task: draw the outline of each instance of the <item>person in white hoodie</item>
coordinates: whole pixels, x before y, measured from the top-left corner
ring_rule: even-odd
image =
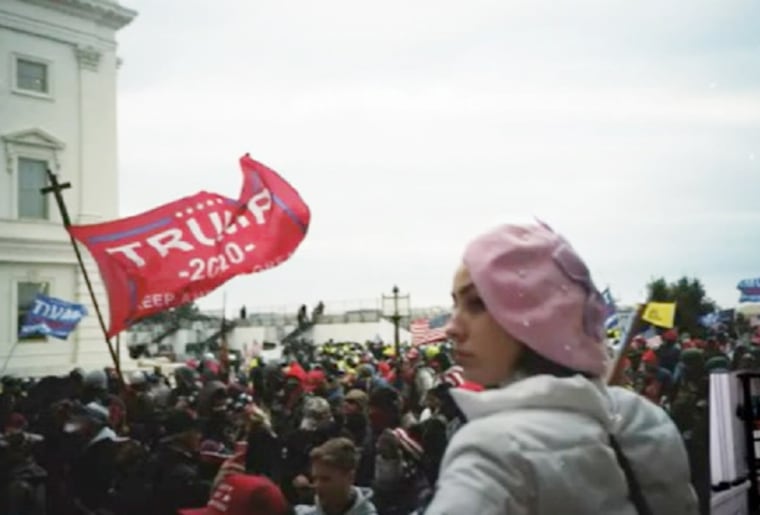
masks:
[[[688,459],[678,430],[663,410],[628,390],[606,386],[604,379],[609,365],[603,342],[603,301],[583,261],[564,238],[542,222],[504,225],[475,239],[467,247],[453,282],[453,313],[446,330],[455,345],[455,358],[469,380],[490,387],[481,393],[453,389],[452,395],[468,421],[453,437],[445,453],[435,493],[424,514],[428,515],[541,515],[545,514],[584,515],[598,513],[606,515],[690,515],[698,513],[696,496],[691,485]]]
[[[295,511],[297,515],[377,515],[376,509],[371,501],[372,493],[370,489],[354,486],[357,468],[359,464],[359,453],[355,445],[349,438],[332,438],[310,452],[312,483],[315,494],[315,506],[297,505]]]

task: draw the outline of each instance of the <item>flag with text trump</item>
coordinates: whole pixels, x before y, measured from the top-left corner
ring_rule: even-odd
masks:
[[[28,337],[33,335],[50,336],[65,340],[76,327],[82,318],[87,315],[87,310],[84,305],[63,300],[38,293],[34,299],[31,307],[24,317],[23,322],[19,330],[19,337]]]
[[[97,263],[108,293],[110,316],[109,336],[113,336],[141,318],[191,301],[207,294],[237,275],[259,272],[276,266],[289,258],[304,239],[310,223],[310,210],[295,189],[271,169],[245,155],[240,160],[243,177],[243,183],[238,200],[203,191],[135,216],[99,224],[72,226],[68,229],[72,236],[87,247]]]

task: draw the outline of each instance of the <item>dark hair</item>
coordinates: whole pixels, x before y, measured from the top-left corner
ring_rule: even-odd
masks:
[[[445,352],[441,352],[430,361],[438,361],[441,370],[445,371],[452,367],[453,365],[449,355]]]
[[[594,379],[595,376],[586,372],[577,371],[557,363],[542,356],[524,344],[516,365],[516,370],[528,376],[541,375],[541,374],[550,375],[561,378],[568,378],[577,375],[581,375],[588,379]]]
[[[372,389],[368,397],[368,405],[386,410],[400,415],[401,409],[401,399],[398,391],[390,386],[379,386],[379,387]]]
[[[447,419],[459,418],[463,422],[467,421],[466,417],[453,398],[451,394],[452,386],[444,382],[429,390],[440,400],[440,410]]]

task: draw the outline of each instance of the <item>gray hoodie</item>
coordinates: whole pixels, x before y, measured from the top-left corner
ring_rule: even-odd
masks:
[[[356,499],[353,506],[341,515],[377,515],[376,507],[371,503],[372,492],[370,488],[353,487],[356,494]],[[295,507],[296,515],[326,515],[317,497],[315,506],[300,505]]]

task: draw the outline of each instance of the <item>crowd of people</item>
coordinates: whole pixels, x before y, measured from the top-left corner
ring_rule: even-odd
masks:
[[[754,365],[760,353],[721,332],[703,343],[667,330],[657,340],[635,337],[623,360],[622,388],[608,388],[603,380],[610,353],[602,344],[602,301],[580,259],[547,226],[507,226],[508,238],[477,240],[454,279],[454,311],[446,333],[451,341],[395,349],[379,342],[311,344],[291,341],[282,359],[268,363],[258,356],[232,370],[227,360],[208,355],[164,375],[160,370],[130,372],[125,382],[115,370],[73,371],[67,376],[37,379],[3,378],[0,405],[0,513],[15,515],[129,515],[220,514],[407,515],[415,513],[555,513],[565,507],[565,513],[634,513],[692,514],[709,512],[708,422],[708,372]],[[489,269],[515,259],[517,274]],[[556,299],[531,293],[549,285],[558,289]],[[498,297],[499,289],[517,294]]]
[[[723,326],[710,331],[706,339],[691,338],[686,335],[680,337],[677,329],[666,330],[654,343],[643,336],[634,337],[624,359],[624,384],[628,387],[664,409],[670,416],[678,428],[683,438],[689,458],[693,484],[699,496],[703,513],[709,513],[711,482],[709,472],[709,374],[714,372],[755,369],[760,365],[760,332],[742,342],[741,338],[748,335],[735,334],[733,327]]]
[[[288,507],[314,506],[315,492],[321,503],[330,503],[333,497],[365,506],[352,513],[408,514],[423,506],[435,482],[447,440],[464,420],[448,394],[451,388],[480,388],[465,381],[457,368],[452,366],[449,345],[435,345],[408,349],[399,368],[389,347],[380,344],[328,343],[318,349],[299,341],[282,361],[268,363],[257,357],[234,373],[211,356],[175,370],[171,378],[157,371],[130,373],[125,389],[120,386],[115,370],[73,371],[66,377],[47,377],[38,381],[4,377],[0,405],[0,421],[4,430],[0,455],[2,490],[0,512],[17,514],[130,513],[175,514],[178,510],[206,506],[221,477],[243,473],[269,479],[258,484],[281,491]],[[335,487],[318,464],[333,461],[352,473],[343,475],[348,487],[341,493],[330,493]]]
[[[3,514],[129,513],[174,514],[181,509],[205,507],[222,476],[255,475],[254,487],[282,495],[283,514],[289,505],[301,513],[321,513],[318,508],[305,512],[302,506],[313,506],[315,492],[322,502],[330,502],[323,475],[332,489],[330,473],[345,471],[343,494],[359,507],[354,513],[409,514],[424,507],[434,487],[446,446],[465,418],[450,394],[451,389],[481,390],[481,386],[465,381],[460,368],[452,365],[451,345],[447,342],[404,348],[398,369],[393,347],[379,343],[328,343],[318,348],[300,340],[291,346],[283,359],[271,364],[256,356],[236,370],[227,370],[211,355],[175,370],[171,378],[157,370],[132,372],[123,390],[113,369],[73,372],[67,377],[48,377],[38,381],[5,377],[0,398],[0,420],[5,431],[0,448]],[[635,338],[626,361],[627,386],[668,411],[684,437],[692,466],[692,480],[700,495],[709,497],[709,480],[707,476],[708,372],[732,366],[725,341],[679,341],[675,330],[664,332],[661,346],[652,349],[642,337]],[[744,366],[760,352],[740,345],[732,352],[733,366]],[[320,462],[340,464],[320,469]]]

